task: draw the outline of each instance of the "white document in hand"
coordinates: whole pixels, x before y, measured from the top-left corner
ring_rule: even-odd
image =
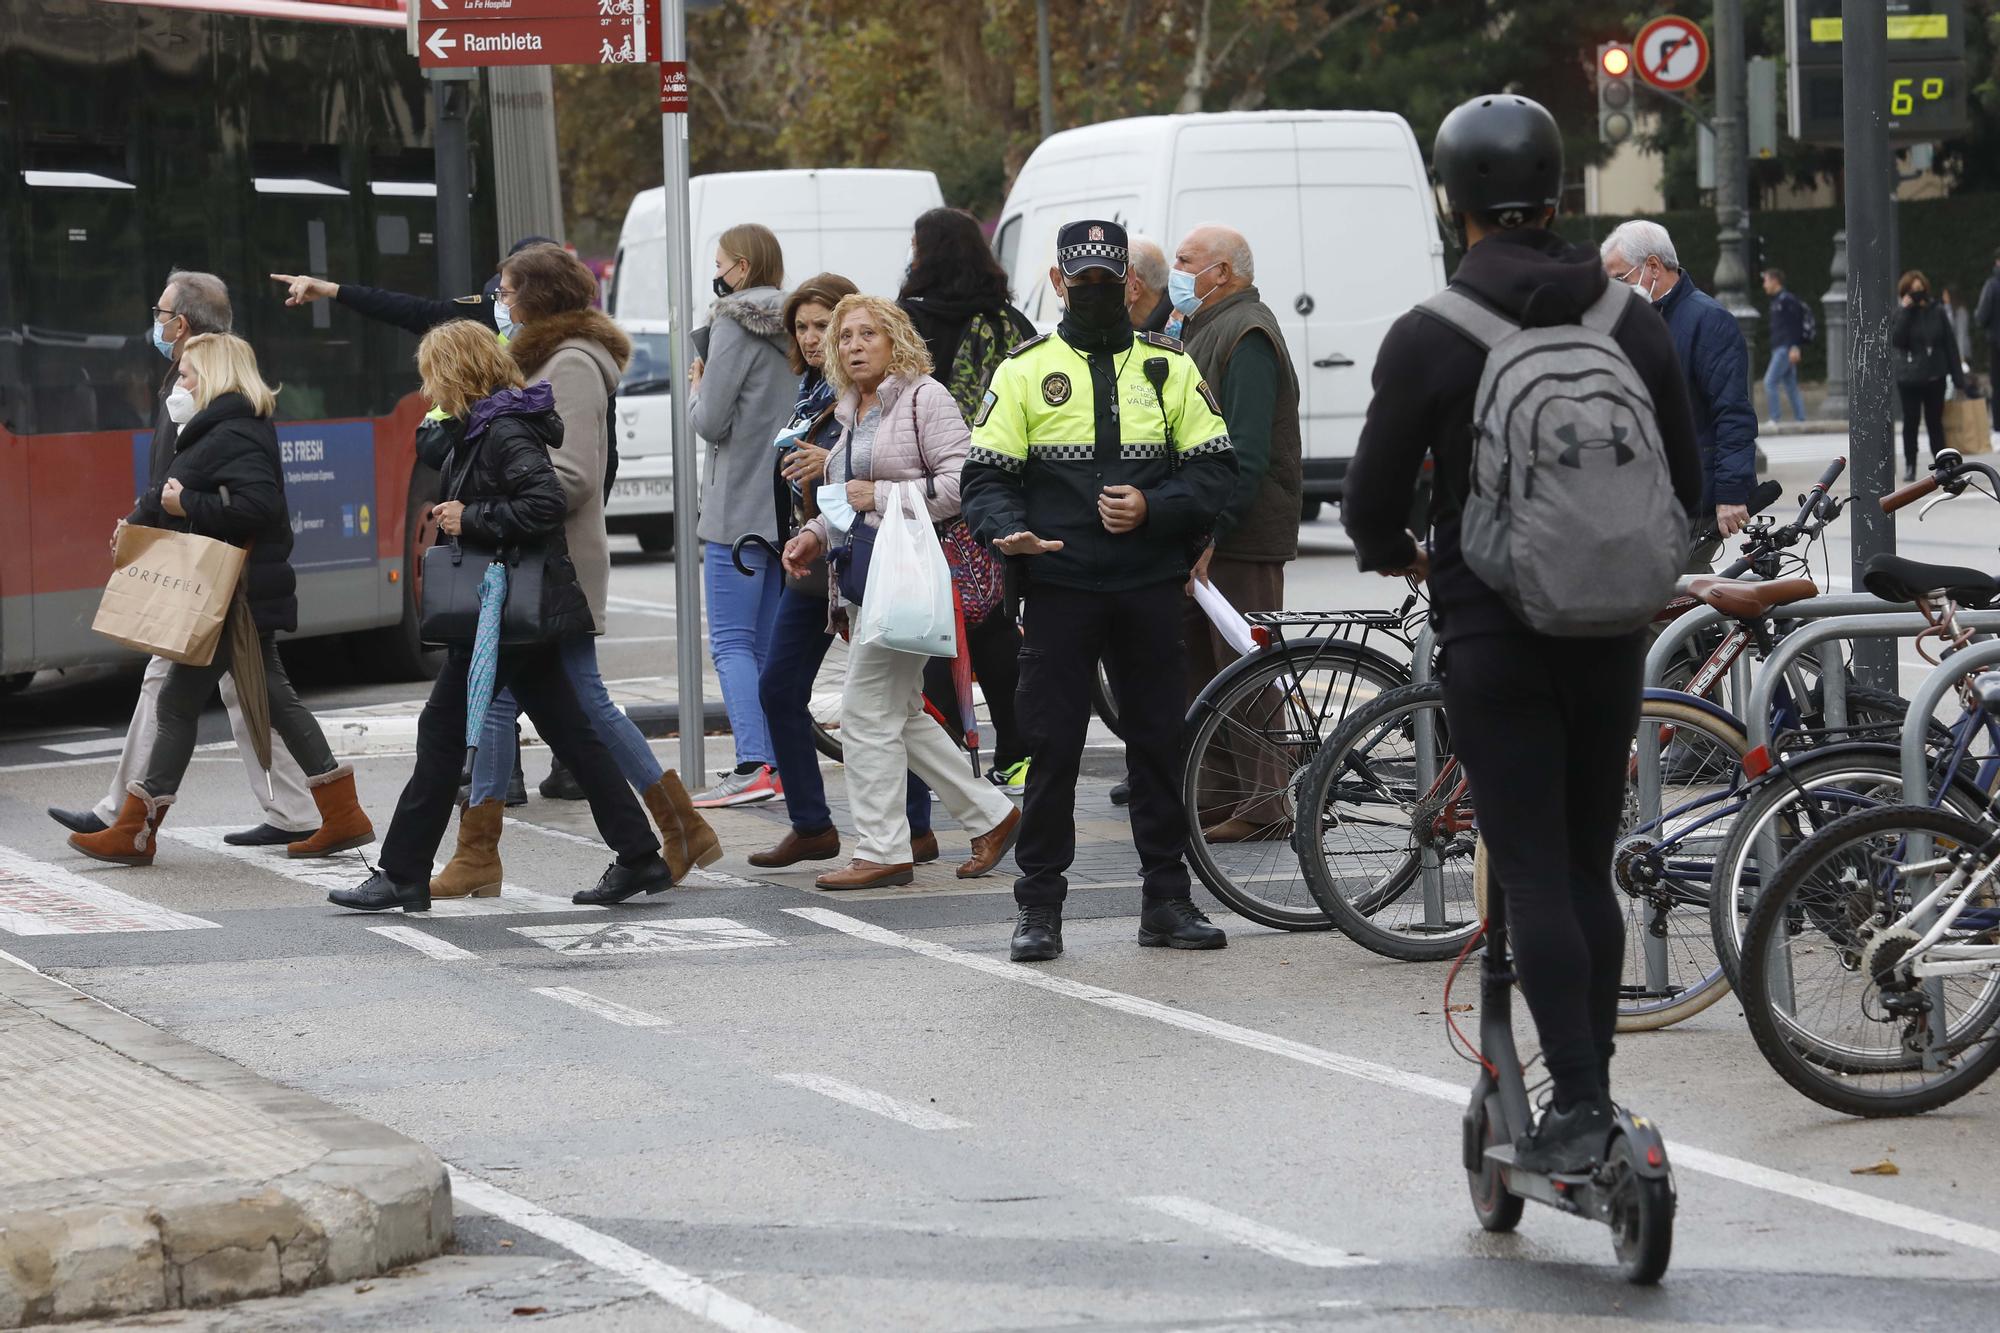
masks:
[[[1248,623],[1220,591],[1211,584],[1197,578],[1192,580],[1195,599],[1227,644],[1240,655],[1249,655],[1259,648]]]

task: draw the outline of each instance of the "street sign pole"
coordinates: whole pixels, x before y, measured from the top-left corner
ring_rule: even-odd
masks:
[[[1881,0],[1842,0],[1842,83],[1851,94],[1843,99],[1848,259],[1848,359],[1850,415],[1849,472],[1853,506],[1852,586],[1862,587],[1865,565],[1873,555],[1895,551],[1894,525],[1876,501],[1894,485],[1889,335],[1893,310],[1890,201],[1893,167],[1889,142],[1888,109],[1878,92],[1888,86],[1887,24]],[[1860,639],[1853,648],[1856,673],[1867,684],[1886,691],[1896,688],[1896,653],[1892,640]]]
[[[477,78],[477,70],[434,69],[427,71],[433,92],[436,253],[439,290],[447,299],[474,291],[472,280],[468,119],[472,83],[467,80]]]
[[[692,791],[705,789],[704,728],[704,674],[701,545],[696,533],[699,496],[696,441],[692,428],[684,370],[692,364],[692,266],[690,240],[687,50],[685,0],[659,0],[662,128],[665,187],[667,276],[671,314],[670,337],[673,474],[676,541],[676,641],[681,775]]]

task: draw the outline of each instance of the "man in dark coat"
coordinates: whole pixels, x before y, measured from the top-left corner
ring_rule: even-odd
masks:
[[[230,331],[233,314],[225,282],[211,273],[173,270],[152,311],[151,342],[170,364],[156,394],[145,494],[157,496],[175,456],[180,422],[191,416],[191,401],[178,394],[180,349],[191,335]],[[224,836],[233,845],[266,846],[288,844],[307,837],[320,827],[319,816],[302,771],[284,746],[273,746],[269,781],[246,732],[233,678],[225,676],[220,686],[232,732],[245,764],[250,787],[263,811],[263,822],[254,828]],[[105,798],[89,811],[48,807],[49,816],[74,833],[89,835],[104,832],[116,818],[129,786],[146,772],[157,731],[158,697],[171,663],[157,656],[149,660],[115,775]],[[126,521],[141,518],[143,494]]]
[[[1988,343],[1990,360],[1989,381],[2000,381],[2000,250],[1995,250],[1993,270],[1984,284],[1973,315],[1973,323],[1982,333]],[[2000,393],[1993,392],[1993,385],[1989,383],[1987,393],[1993,428],[2000,432]]]

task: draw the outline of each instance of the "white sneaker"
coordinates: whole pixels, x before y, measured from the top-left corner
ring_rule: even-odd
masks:
[[[766,765],[746,774],[732,770],[722,773],[718,782],[709,789],[694,796],[690,804],[697,808],[723,808],[759,803],[774,799],[783,793],[774,769]]]

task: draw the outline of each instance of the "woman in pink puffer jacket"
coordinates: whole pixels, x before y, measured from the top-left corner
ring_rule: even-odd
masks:
[[[870,644],[852,643],[840,717],[846,776],[858,837],[857,856],[847,867],[817,877],[822,889],[862,889],[913,882],[910,828],[905,811],[906,771],[913,771],[936,791],[959,824],[972,834],[971,858],[957,869],[961,879],[991,872],[1014,843],[1020,814],[1002,792],[976,779],[953,741],[923,709],[922,679],[927,657]],[[842,299],[833,314],[825,373],[840,396],[836,415],[845,430],[827,463],[826,483],[843,483],[857,523],[878,526],[876,483],[909,480],[923,489],[931,521],[942,524],[959,513],[959,477],[969,446],[969,431],[950,392],[933,378],[924,342],[901,309],[881,298],[853,294]],[[820,514],[787,545],[783,560],[788,571],[800,576],[821,554],[845,541]],[[830,615],[837,619],[845,613],[836,580],[829,580]]]

